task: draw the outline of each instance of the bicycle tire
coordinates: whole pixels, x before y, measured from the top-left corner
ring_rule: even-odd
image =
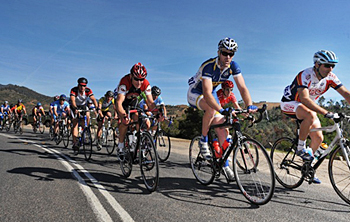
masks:
[[[51,141],[54,139],[54,127],[52,126],[50,126],[49,133],[49,137]]]
[[[236,148],[234,157],[233,162],[233,167],[236,181],[239,188],[242,193],[247,200],[254,204],[261,205],[268,203],[271,199],[274,193],[275,185],[275,174],[273,168],[272,162],[267,152],[263,146],[257,141],[253,139],[249,138],[245,138],[242,142],[246,147]],[[256,158],[250,158],[249,152],[244,152],[244,148],[255,149],[258,151],[259,156],[259,160],[257,164],[255,162]],[[238,164],[238,160],[242,160],[243,165],[246,168],[242,169]]]
[[[200,136],[195,136],[197,137],[193,138],[190,144],[189,151],[189,159],[192,171],[195,177],[198,182],[204,185],[208,185],[212,183],[215,177],[215,172],[212,159],[209,161],[204,159],[200,152],[199,142],[200,140]],[[211,156],[213,156],[212,154],[211,152]]]
[[[112,146],[109,150],[108,148],[107,151],[108,155],[112,155],[114,151],[117,147],[119,142],[119,132],[118,128],[115,128],[115,129],[113,133],[114,142],[113,143],[113,148]]]
[[[142,132],[140,138],[139,147],[138,145],[139,157],[139,161],[141,173],[144,183],[148,191],[152,192],[156,190],[158,186],[159,182],[159,167],[157,150],[156,149],[153,140],[153,138],[149,132]]]
[[[295,152],[297,148],[296,144],[295,144],[293,139],[288,137],[282,137],[275,142],[271,150],[270,156],[274,166],[275,174],[277,181],[284,187],[289,189],[293,189],[298,187],[304,182],[304,177],[301,170],[303,165],[303,161],[301,157],[297,156]]]
[[[92,147],[93,145],[91,135],[90,127],[85,127],[85,129],[83,131],[82,139],[84,155],[85,156],[85,160],[89,160],[91,159],[92,151]]]
[[[346,155],[343,153],[341,148],[340,146],[333,151],[330,156],[328,170],[331,183],[334,189],[341,199],[343,199],[346,203],[350,204],[350,166],[347,165],[346,161],[344,156],[347,155],[349,159],[350,157],[350,150],[349,146],[344,144],[347,151]]]
[[[123,160],[120,160],[120,164],[121,170],[123,174],[123,176],[127,178],[128,177],[131,175],[132,169],[133,159],[130,152],[129,143],[128,137],[126,136],[124,141],[125,147],[124,156]]]
[[[62,134],[62,138],[64,147],[67,148],[69,144],[69,141],[70,133],[68,129],[68,126],[66,125],[63,126]]]
[[[38,131],[41,133],[39,134],[43,134],[45,130],[45,127],[40,121]]]
[[[114,131],[116,131],[112,128],[114,127],[111,127],[106,130],[105,141],[106,139],[105,144],[105,145],[107,152],[109,155],[113,153],[114,149]]]
[[[7,132],[9,132],[11,125],[12,124],[10,124],[8,119],[6,119],[4,125]]]
[[[92,139],[92,143],[95,143],[97,138],[97,127],[95,125],[91,125],[93,126],[90,126],[91,137]]]
[[[162,130],[161,130],[157,132],[155,136],[155,144],[160,162],[165,162],[169,158],[171,150],[171,144],[170,137]]]

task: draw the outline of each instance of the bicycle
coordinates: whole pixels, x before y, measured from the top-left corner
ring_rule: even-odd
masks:
[[[108,155],[110,155],[113,153],[115,145],[115,130],[111,125],[111,120],[114,118],[108,117],[107,120],[107,122],[102,124],[102,129],[101,127],[102,132],[100,140],[102,142],[102,146],[106,148]]]
[[[223,167],[226,161],[233,152],[233,170],[236,182],[241,192],[245,198],[253,204],[262,205],[268,203],[271,199],[273,195],[275,186],[275,176],[271,159],[263,146],[256,140],[243,136],[240,128],[241,126],[237,117],[232,116],[232,112],[239,114],[248,113],[248,110],[235,110],[230,107],[230,114],[224,117],[226,118],[225,123],[219,124],[211,125],[208,135],[208,143],[212,157],[208,161],[201,155],[199,143],[200,136],[195,137],[190,143],[189,152],[190,165],[193,173],[197,181],[204,185],[208,185],[212,183],[215,178],[219,178]],[[215,151],[213,146],[214,130],[216,128],[233,128],[232,139],[220,158],[215,155]],[[252,121],[252,125],[262,120],[262,116],[266,109],[266,104],[260,109],[258,109],[259,117],[257,121],[251,116],[245,119]],[[223,173],[228,183],[231,182],[223,170]]]
[[[10,129],[11,125],[10,121],[9,114],[8,115],[5,111],[4,116],[4,117],[2,121],[1,127],[1,131],[4,130],[6,130],[8,132]]]
[[[63,144],[65,148],[67,148],[69,144],[70,130],[69,132],[68,125],[66,123],[66,118],[63,118],[62,120],[62,116],[58,116],[57,120],[58,124],[58,134],[57,134],[55,139],[56,145],[59,145],[60,142],[63,141]]]
[[[310,161],[303,161],[302,158],[296,155],[298,143],[300,123],[301,122],[297,121],[297,130],[295,138],[285,137],[280,138],[275,142],[271,151],[271,158],[274,164],[276,177],[277,181],[284,187],[289,189],[293,189],[299,187],[306,180],[310,185],[314,178],[316,171],[326,158],[329,155],[328,172],[331,183],[334,189],[341,199],[343,199],[346,203],[350,204],[350,141],[343,136],[343,120],[350,121],[350,117],[340,113],[338,118],[334,118],[334,124],[329,126],[311,129],[310,131],[314,131],[337,132],[329,146],[318,159],[314,164]]]
[[[21,136],[23,134],[22,119],[21,121],[20,117],[16,118],[15,117],[15,121],[13,123],[14,132],[17,133],[18,131]]]
[[[45,127],[42,122],[42,117],[40,114],[39,119],[35,120],[37,121],[33,123],[33,131],[35,134],[38,130],[42,135],[44,133],[45,129]],[[37,117],[38,119],[38,116]]]
[[[130,110],[130,107],[127,111],[130,120],[130,113],[138,113],[138,121],[133,122],[129,123],[129,128],[126,135],[124,142],[125,146],[125,150],[124,157],[120,162],[121,169],[123,174],[126,178],[130,176],[132,171],[132,164],[139,164],[143,181],[148,191],[152,192],[156,190],[159,182],[159,165],[157,156],[157,151],[153,142],[153,139],[151,135],[148,131],[140,130],[145,127],[145,120],[147,116],[143,114],[143,110],[137,107],[135,110]],[[136,123],[138,123],[140,127],[136,133],[133,132],[134,128]],[[133,142],[132,139],[134,136],[135,140]]]
[[[90,126],[91,125],[87,123],[87,119],[86,112],[90,112],[90,110],[78,110],[79,114],[78,121],[78,135],[77,140],[78,138],[78,144],[79,148],[73,152],[76,156],[79,152],[81,146],[83,146],[83,151],[85,159],[85,160],[89,160],[91,159],[92,151],[92,144],[93,146],[92,139]],[[81,124],[82,121],[84,121],[84,125]]]
[[[154,135],[153,136],[155,144],[160,162],[164,162],[169,158],[171,149],[171,141],[169,136],[161,127],[161,122],[157,121],[157,117],[155,117],[153,118],[156,123],[157,127],[157,129]],[[169,122],[168,127],[170,127],[172,123],[172,118],[169,119]]]

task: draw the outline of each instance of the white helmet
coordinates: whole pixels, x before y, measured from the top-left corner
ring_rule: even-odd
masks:
[[[238,47],[238,45],[235,40],[227,37],[223,39],[218,43],[218,49],[221,50],[219,49],[224,48],[226,49],[234,52],[237,51]]]
[[[314,63],[325,64],[331,64],[338,63],[338,59],[335,54],[334,52],[326,50],[321,50],[317,52],[314,55],[313,59]]]

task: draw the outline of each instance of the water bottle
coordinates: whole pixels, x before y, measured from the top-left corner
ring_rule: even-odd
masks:
[[[228,148],[226,147],[229,147],[230,143],[232,143],[232,137],[233,136],[229,135],[228,136],[224,142],[222,146],[222,147],[224,151]]]
[[[105,127],[102,127],[102,134],[101,138],[104,139],[106,134],[106,130]]]
[[[129,140],[130,142],[131,147],[130,145],[131,148],[130,151],[133,152],[135,150],[136,146],[136,142],[137,138],[136,135],[137,131],[135,129],[132,134],[130,136],[131,140]]]
[[[78,137],[82,137],[81,136],[82,127],[80,125],[78,128]]]
[[[315,159],[318,160],[321,155],[322,157],[322,155],[328,147],[329,146],[325,143],[322,143],[320,147],[318,148],[314,154]]]
[[[222,150],[217,139],[214,139],[213,141],[213,145],[215,153],[216,158],[221,158],[222,156]]]

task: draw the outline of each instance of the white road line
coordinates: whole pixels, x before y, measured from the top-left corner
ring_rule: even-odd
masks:
[[[106,199],[108,202],[119,216],[122,221],[129,222],[135,222],[132,218],[107,190],[86,170],[83,167],[67,156],[56,150],[43,145],[37,144],[36,142],[28,140],[18,138],[18,137],[5,134],[1,134],[10,138],[15,138],[27,143],[30,143],[40,148],[53,155],[61,162],[63,166],[65,166],[68,171],[72,172],[78,181],[81,189],[85,195],[88,201],[97,217],[98,221],[113,221],[112,219],[101,203],[91,189],[85,182],[83,178],[79,174],[70,164],[72,164],[87,176],[94,185]]]

